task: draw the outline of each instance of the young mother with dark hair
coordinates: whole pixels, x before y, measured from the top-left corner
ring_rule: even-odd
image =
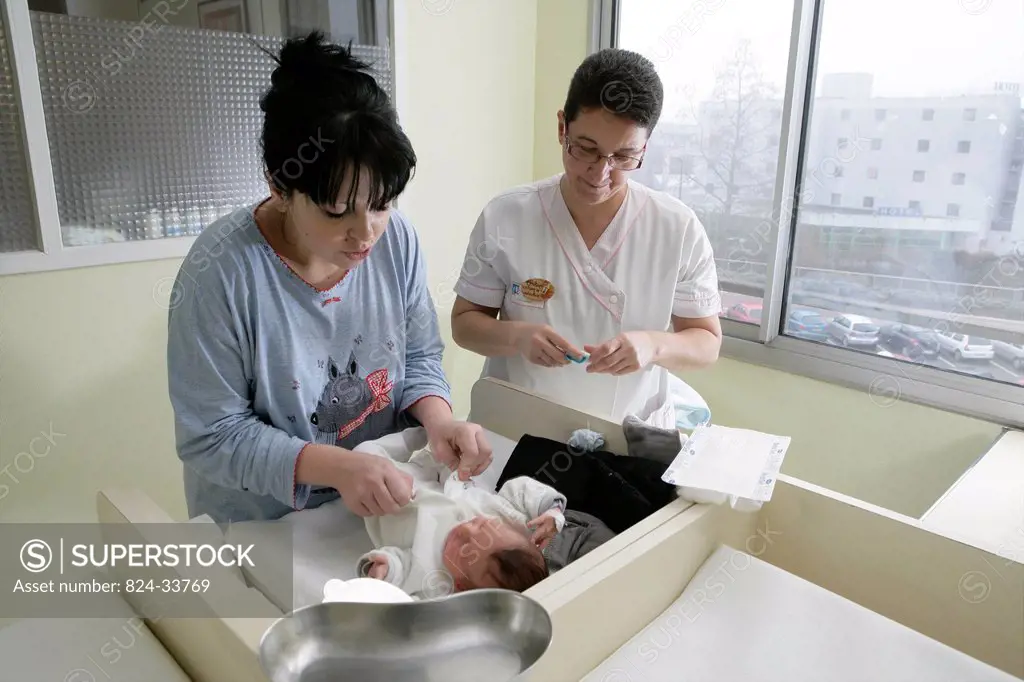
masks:
[[[410,501],[411,480],[385,458],[353,451],[356,445],[418,423],[424,426],[435,455],[466,478],[486,470],[492,454],[480,426],[452,419],[449,386],[442,370],[442,343],[418,237],[410,222],[391,206],[412,177],[417,158],[388,97],[361,62],[317,33],[285,43],[261,106],[265,116],[261,141],[270,197],[208,225],[180,267],[171,299],[168,352],[169,387],[190,518],[206,513],[218,522],[274,518],[341,497],[350,511],[363,516],[393,513]]]

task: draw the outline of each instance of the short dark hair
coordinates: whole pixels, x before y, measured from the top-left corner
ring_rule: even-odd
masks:
[[[491,556],[496,565],[498,582],[500,587],[518,592],[523,592],[548,577],[549,573],[547,563],[540,549],[532,546],[528,549],[523,547],[499,550]]]
[[[348,48],[326,42],[322,32],[315,31],[304,37],[287,40],[277,56],[272,55],[278,65],[273,72],[270,87],[261,98],[260,105],[265,115],[261,139],[265,168],[274,185],[283,193],[302,192],[319,206],[332,206],[340,199],[341,185],[347,171],[353,171],[353,182],[347,199],[351,203],[358,193],[358,170],[366,169],[371,183],[369,193],[371,210],[382,210],[402,193],[413,175],[417,160],[412,144],[400,126],[389,96],[372,75],[369,64],[354,57]]]
[[[607,48],[590,55],[577,68],[571,81],[564,107],[565,121],[570,124],[583,109],[602,108],[630,120],[652,132],[660,118],[664,97],[663,84],[652,62],[636,52],[614,48]]]

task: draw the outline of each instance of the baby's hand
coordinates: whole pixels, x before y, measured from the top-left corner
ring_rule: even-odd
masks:
[[[557,525],[554,517],[549,514],[543,514],[531,520],[527,524],[528,528],[535,530],[532,536],[533,541],[540,549],[544,550],[557,533]]]
[[[376,554],[369,557],[371,564],[368,571],[368,576],[371,578],[385,580],[388,573],[388,558],[384,555]]]

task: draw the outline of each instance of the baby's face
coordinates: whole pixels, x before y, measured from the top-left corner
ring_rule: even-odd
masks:
[[[505,549],[524,548],[532,547],[528,529],[518,527],[506,521],[493,517],[477,516],[457,526],[448,534],[443,551],[444,565],[454,578],[457,589],[499,587],[500,584],[495,573],[496,568],[491,558],[494,553]]]

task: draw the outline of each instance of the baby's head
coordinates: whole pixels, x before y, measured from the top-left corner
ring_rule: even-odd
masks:
[[[548,576],[547,563],[541,551],[531,540],[529,530],[501,519],[482,515],[473,518],[455,527],[447,536],[443,550],[444,565],[454,578],[454,589],[458,592],[473,589],[500,588],[523,592]]]

